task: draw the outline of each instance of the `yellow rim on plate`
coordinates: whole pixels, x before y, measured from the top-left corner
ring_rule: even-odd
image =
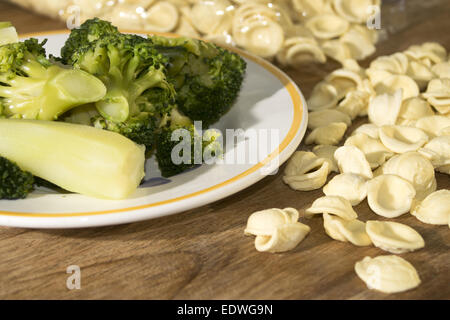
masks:
[[[0,211],[0,215],[27,217],[78,217],[116,213],[142,209],[169,204],[197,196],[217,189],[242,179],[260,169],[269,163],[278,156],[290,143],[295,137],[300,128],[303,110],[303,106],[301,97],[294,83],[279,69],[267,61],[263,59],[233,47],[226,47],[231,50],[248,59],[256,63],[264,68],[279,79],[289,93],[293,102],[294,114],[293,120],[290,128],[285,138],[274,152],[271,153],[267,158],[240,174],[228,180],[208,188],[186,195],[163,201],[142,205],[118,209],[90,212],[68,213],[42,213],[24,212]],[[19,38],[26,38],[40,36],[44,36],[69,33],[71,31],[65,30],[59,30],[55,31],[23,34]],[[160,35],[170,37],[176,37],[177,35],[169,33],[160,33],[152,32],[151,34]],[[135,31],[122,31],[125,32],[143,34],[150,34],[149,32]]]

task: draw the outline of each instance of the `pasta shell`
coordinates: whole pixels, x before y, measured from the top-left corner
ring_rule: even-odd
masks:
[[[368,78],[370,82],[373,87],[377,86],[378,84],[382,84],[384,80],[392,75],[393,74],[386,70],[371,68],[369,68],[365,70],[366,75]]]
[[[427,196],[424,200],[414,207],[414,208],[411,212],[411,214],[421,221],[428,224],[441,225],[447,225],[450,218],[450,190],[446,189],[442,189],[434,192]]]
[[[419,60],[426,64],[430,66],[437,63],[443,62],[446,58],[447,55],[446,50],[443,46],[437,43],[433,42],[427,42],[420,45],[414,45],[409,47],[404,53],[408,56],[414,59]]]
[[[379,127],[374,124],[370,123],[366,123],[368,124],[364,124],[355,129],[352,134],[353,135],[361,133],[365,134],[373,139],[379,139]]]
[[[440,78],[450,78],[450,62],[448,61],[444,62],[441,62],[436,64],[431,67],[431,71]]]
[[[346,114],[342,112],[338,111],[334,109],[326,109],[324,110],[315,111],[309,113],[308,118],[308,128],[315,129],[319,127],[326,126],[332,123],[338,122],[342,122],[349,126],[351,125],[351,121],[350,117]]]
[[[431,70],[431,68],[420,61],[411,60],[408,66],[407,70],[406,75],[412,78],[418,85],[420,89],[424,89],[427,85],[427,83],[435,77],[435,75]]]
[[[336,160],[341,173],[351,173],[359,175],[367,179],[371,179],[373,176],[370,166],[362,151],[354,146],[342,146],[336,150],[334,156]]]
[[[372,61],[370,65],[370,69],[383,70],[388,72],[392,74],[406,74],[408,67],[409,61],[407,56],[403,53],[397,53],[387,56],[381,56]]]
[[[409,211],[413,200],[416,194],[416,192],[412,184],[399,176],[391,174],[383,174],[373,179],[368,182],[368,191],[367,195],[369,207],[378,215],[389,218],[395,218]]]
[[[402,90],[400,89],[393,94],[389,94],[387,93],[379,95],[372,99],[369,103],[368,109],[368,113],[369,121],[379,127],[386,125],[391,125],[395,124],[399,115],[402,103]]]
[[[255,239],[255,247],[258,251],[263,252],[268,252],[275,253],[288,251],[294,249],[306,236],[310,231],[310,227],[304,224],[298,222],[296,223],[286,224],[276,229],[274,233],[270,236],[257,236]]]
[[[369,30],[365,28],[357,25],[353,25],[345,34],[341,36],[340,41],[347,45],[351,53],[352,57],[357,60],[361,60],[373,54],[376,50],[372,36]]]
[[[336,240],[346,242],[350,242],[357,246],[367,246],[372,243],[365,230],[365,223],[357,219],[350,220],[346,220],[336,216],[325,213],[323,215],[325,232],[332,238]]]
[[[425,243],[421,235],[414,229],[406,225],[400,223],[389,221],[372,221],[366,221],[366,232],[375,246],[388,252],[398,254],[417,250],[424,247]]]
[[[279,209],[277,208],[273,208],[255,212],[251,214],[247,221],[247,225],[244,231],[245,235],[266,236],[271,236],[276,229],[286,224],[295,223],[299,220],[299,213],[296,209],[292,208]]]
[[[439,167],[447,165],[450,165],[450,135],[446,135],[444,136],[436,137],[431,140],[422,148],[418,152],[425,157],[430,160],[434,167]]]
[[[450,118],[440,115],[432,115],[434,116],[430,116],[422,118],[418,120],[417,121],[415,125],[416,127],[422,130],[431,138],[433,138],[439,135],[442,130],[450,126]]]
[[[422,94],[427,100],[438,112],[442,114],[446,114],[450,112],[450,79],[445,78],[443,79],[435,79],[431,80],[428,84],[427,91]]]
[[[428,142],[428,135],[423,131],[417,128],[404,126],[394,125],[390,125],[388,126],[384,126],[379,129],[380,130],[379,134],[381,142],[390,150],[396,153],[404,153],[410,151],[416,151],[426,143]]]
[[[355,264],[355,272],[366,284],[369,289],[373,289],[385,293],[394,293],[406,291],[417,287],[421,282],[416,270],[409,262],[402,258],[394,255],[386,255],[373,258],[367,257]]]
[[[337,94],[338,99],[342,99],[349,92],[358,88],[362,86],[362,81],[361,76],[357,73],[349,70],[343,69],[338,69],[329,74],[325,79],[325,81],[332,85],[336,88]]]
[[[347,128],[346,124],[342,122],[335,122],[328,125],[316,128],[306,137],[305,142],[307,144],[311,144],[316,143],[314,144],[329,145],[334,145],[338,144],[344,135]]]
[[[290,159],[285,169],[283,179],[284,183],[288,184],[293,190],[308,191],[317,189],[325,185],[329,172],[329,163],[325,159],[319,158],[311,152],[297,151]]]
[[[323,191],[326,196],[340,196],[346,199],[350,202],[352,206],[358,205],[361,201],[365,199],[367,195],[367,181],[362,177],[358,175],[350,173],[342,173],[335,176],[324,186]]]
[[[310,18],[305,25],[314,35],[316,37],[320,39],[329,39],[337,37],[343,34],[348,30],[349,26],[348,21],[335,15],[331,14],[320,14]]]
[[[233,13],[229,11],[234,8],[228,0],[205,1],[201,0],[196,2],[191,9],[191,16],[192,22],[196,28],[196,29],[205,34],[219,34],[225,32],[229,32],[231,29]]]
[[[307,102],[308,108],[310,110],[320,110],[332,108],[336,106],[338,102],[337,92],[336,88],[332,85],[324,81],[320,82],[314,87],[310,97]]]
[[[332,214],[340,217],[346,220],[351,220],[357,218],[357,214],[353,209],[349,201],[343,197],[337,196],[325,196],[319,198],[314,201],[310,208],[305,211],[306,215],[310,215],[326,213]]]
[[[375,139],[363,133],[356,133],[347,139],[344,144],[346,146],[354,146],[360,149],[364,154],[372,169],[376,168],[386,162],[386,160],[394,155],[392,151],[385,146],[379,139]]]
[[[292,3],[294,10],[302,16],[306,16],[307,17],[316,15],[322,12],[324,12],[326,4],[325,5],[326,0],[292,0]]]
[[[417,84],[413,79],[408,76],[402,75],[390,75],[383,80],[383,82],[376,84],[374,88],[378,95],[387,93],[390,94],[394,94],[397,90],[402,89],[402,99],[407,99],[413,97],[419,96],[419,88]]]
[[[420,200],[424,198],[429,194],[436,190],[436,183],[435,174],[433,166],[429,160],[417,152],[407,152],[396,156],[395,156],[388,160],[381,168],[382,174],[390,174],[399,176],[411,183],[416,191],[416,198]]]
[[[177,9],[174,5],[169,2],[165,1],[158,1],[146,11],[146,13],[142,15],[143,20],[144,30],[154,31],[159,32],[169,32],[175,29],[178,24],[179,17],[179,13]]]
[[[334,154],[338,147],[337,146],[325,145],[318,145],[313,148],[313,152],[317,157],[322,158],[329,163],[329,167],[330,171],[336,172],[340,172],[336,162],[334,158]]]
[[[356,90],[354,90],[347,93],[344,99],[341,101],[336,109],[337,111],[341,111],[349,116],[351,120],[355,119],[358,115],[362,113],[364,109],[366,109],[369,102],[369,95],[367,92]]]
[[[375,6],[380,6],[380,0],[333,0],[333,6],[336,11],[340,16],[348,21],[356,23],[363,23],[367,21],[371,13],[370,7]]]
[[[277,60],[282,64],[288,66],[298,66],[311,62],[326,63],[326,57],[321,49],[315,41],[310,41],[312,40],[308,38],[296,37],[287,39],[284,44],[282,49],[278,52],[277,56]]]
[[[327,40],[322,43],[321,47],[326,56],[327,56],[337,61],[342,63],[347,59],[353,58],[352,57],[351,52],[348,46],[344,43],[338,40]]]
[[[434,113],[428,102],[419,97],[413,97],[403,101],[401,107],[398,117],[397,124],[414,124],[419,119],[429,116],[434,115]]]
[[[198,38],[201,36],[200,35],[192,24],[189,19],[184,16],[181,16],[179,22],[177,29],[176,28],[175,33],[182,35],[183,35],[194,38]]]

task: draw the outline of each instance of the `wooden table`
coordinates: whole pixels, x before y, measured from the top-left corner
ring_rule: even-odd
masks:
[[[449,227],[425,225],[409,214],[395,220],[413,226],[425,239],[426,247],[416,252],[401,255],[415,266],[422,280],[418,288],[404,293],[388,295],[369,290],[354,272],[354,263],[366,256],[387,254],[376,247],[356,247],[350,244],[332,240],[325,234],[321,217],[302,221],[311,226],[311,234],[293,251],[281,254],[258,253],[255,249],[252,237],[246,237],[243,233],[248,216],[254,211],[274,207],[294,207],[301,210],[309,207],[313,200],[322,195],[322,191],[296,192],[285,186],[280,174],[266,178],[249,188],[225,199],[203,207],[168,217],[125,225],[85,229],[61,230],[34,230],[0,227],[0,299],[95,299],[302,299],[450,299],[449,242]],[[378,45],[377,55],[389,54],[406,48],[411,44],[437,40],[450,50],[450,21],[446,15],[450,10],[449,1],[443,8],[421,12],[425,19],[404,30]],[[0,1],[0,21],[12,21],[20,33],[60,29],[65,27],[63,23],[31,13]],[[338,65],[331,63],[324,67],[314,67],[301,70],[287,70],[307,96],[321,77]],[[68,265],[78,265],[81,269],[81,290],[68,290],[66,286]],[[355,208],[362,220],[377,219],[365,202]],[[438,188],[450,188],[448,176],[437,174]],[[367,66],[369,60],[362,64]]]

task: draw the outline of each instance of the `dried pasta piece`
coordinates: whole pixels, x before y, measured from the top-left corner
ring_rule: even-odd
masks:
[[[351,136],[345,141],[344,146],[354,146],[360,149],[364,154],[369,164],[372,169],[376,168],[386,162],[386,160],[395,154],[383,144],[378,138],[376,139],[369,136],[364,133],[356,133]]]
[[[255,241],[255,248],[260,252],[269,252],[273,253],[284,252],[294,249],[307,235],[310,231],[310,227],[304,224],[298,222],[296,223],[283,225],[282,227],[277,228],[272,236],[256,236]]]
[[[344,122],[335,122],[328,125],[316,128],[306,137],[305,142],[307,144],[313,144],[311,143],[326,145],[334,145],[338,144],[346,132],[347,126]]]
[[[406,74],[408,67],[409,61],[407,56],[403,53],[399,52],[388,56],[381,56],[372,61],[369,68],[371,69],[382,70],[386,71],[392,74]]]
[[[310,232],[310,227],[299,222],[298,223],[299,213],[296,209],[292,208],[279,209],[274,208],[255,212],[248,218],[247,226],[244,232],[245,235],[255,235],[255,246],[258,251],[263,252],[282,252],[290,250],[296,247],[305,237]]]
[[[340,16],[350,22],[357,23],[365,23],[370,16],[371,12],[369,9],[373,6],[380,6],[380,0],[332,0],[333,7]]]
[[[431,161],[432,165],[435,167],[439,167],[447,165],[450,165],[450,135],[445,135],[434,138],[430,141],[422,148],[418,150],[419,153]]]
[[[429,82],[426,92],[421,95],[426,98],[429,103],[441,114],[446,114],[450,112],[450,78],[445,78],[441,79],[434,79]]]
[[[361,150],[354,146],[342,146],[337,149],[334,155],[341,173],[352,173],[360,175],[367,179],[372,179],[373,175],[369,164],[364,154]]]
[[[320,39],[330,39],[335,38],[344,34],[348,30],[349,26],[349,22],[346,20],[336,15],[330,14],[319,14],[314,16],[307,20],[305,25],[314,35],[316,37]]]
[[[450,218],[450,190],[446,189],[442,189],[434,192],[427,196],[424,200],[414,207],[414,208],[411,212],[411,214],[421,221],[428,224],[441,225],[447,225]]]
[[[366,231],[374,246],[391,253],[398,254],[417,250],[425,246],[424,240],[418,232],[412,228],[404,224],[390,221],[377,221],[371,220],[366,222]]]
[[[336,109],[338,111],[340,111],[346,114],[353,120],[363,112],[367,107],[369,103],[369,99],[370,95],[366,91],[354,90],[347,93],[344,99],[341,101]]]
[[[342,99],[349,92],[358,88],[362,86],[362,79],[360,75],[356,72],[351,71],[346,69],[339,69],[330,73],[325,79],[325,81],[332,85],[336,88],[337,94],[338,99]]]
[[[336,240],[346,242],[350,242],[357,246],[367,246],[372,243],[365,230],[365,223],[357,219],[350,220],[346,220],[336,216],[325,213],[323,215],[325,232],[332,238]]]
[[[431,67],[431,71],[440,78],[450,78],[450,62],[448,61],[444,61],[446,62],[441,62],[436,64]]]
[[[338,101],[337,91],[334,86],[324,81],[320,82],[314,87],[310,97],[307,102],[308,108],[310,110],[321,110],[326,109],[333,108],[337,105]]]
[[[413,45],[408,48],[404,53],[408,56],[414,59],[421,60],[425,65],[431,66],[434,64],[442,62],[446,60],[447,54],[446,50],[443,46],[438,43],[434,42],[427,42],[420,45]]]
[[[420,129],[412,127],[403,126],[395,125],[389,125],[387,126],[382,126],[379,133],[380,139],[384,146],[385,146],[390,150],[396,153],[404,153],[410,151],[416,151],[426,143],[428,142],[428,136],[425,132]]]
[[[362,176],[350,173],[342,173],[335,176],[323,187],[323,191],[326,196],[340,196],[346,199],[350,202],[352,206],[356,206],[367,197],[367,180],[362,177]]]
[[[313,148],[313,152],[317,157],[322,158],[329,163],[329,168],[330,172],[339,172],[339,168],[338,168],[336,160],[334,158],[334,154],[338,147],[337,146],[325,145],[318,145]]]
[[[175,33],[182,35],[183,35],[194,38],[198,38],[201,36],[192,24],[189,19],[184,16],[181,16],[179,22],[177,29],[176,28]]]
[[[444,129],[445,128],[450,126],[450,118],[440,115],[435,115],[426,117],[420,119],[416,121],[415,127],[421,129],[431,138],[433,138],[440,135],[440,131]]]
[[[372,86],[374,87],[381,83],[383,83],[384,80],[393,75],[390,72],[382,69],[369,68],[365,70],[366,75],[368,78]]]
[[[420,89],[424,89],[427,85],[428,82],[434,78],[435,78],[435,74],[432,72],[431,68],[419,60],[417,60],[410,58],[410,60],[406,74],[408,76],[412,78],[418,85]]]
[[[368,113],[369,121],[374,124],[380,127],[384,125],[392,125],[396,123],[401,108],[402,102],[402,90],[400,89],[393,94],[387,94],[387,93],[379,95],[372,99],[369,103],[368,109]]]
[[[251,214],[247,221],[247,225],[244,231],[244,235],[267,236],[272,235],[275,229],[286,224],[292,223],[296,223],[299,218],[299,213],[297,209],[291,208],[280,209],[276,208],[267,209],[255,212]]]
[[[319,46],[315,40],[309,38],[301,37],[291,37],[293,38],[286,39],[281,50],[276,55],[277,59],[282,65],[289,66],[298,66],[307,63],[311,62],[326,63],[326,57],[322,50]]]
[[[318,189],[325,184],[329,173],[329,162],[322,158],[318,158],[313,152],[297,151],[290,159],[285,169],[283,180],[287,184],[294,190],[307,191]]]
[[[353,135],[361,133],[365,134],[374,139],[379,139],[379,128],[377,125],[370,123],[366,123],[368,124],[364,124],[355,129],[352,134]]]
[[[364,281],[369,289],[373,289],[385,293],[396,293],[406,291],[417,287],[421,282],[416,270],[409,262],[399,256],[391,255],[384,255],[373,258],[366,257],[355,264],[355,271],[359,278]]]
[[[219,34],[225,32],[230,32],[232,23],[232,19],[233,13],[229,10],[233,8],[229,0],[216,0],[214,1],[199,1],[194,4],[191,9],[191,16],[192,22],[196,28],[196,29],[205,34]]]
[[[347,45],[351,53],[352,57],[357,60],[361,60],[373,54],[376,49],[371,35],[368,29],[358,25],[353,25],[345,34],[340,37],[340,41]]]
[[[143,26],[144,30],[154,31],[159,32],[169,32],[175,29],[178,24],[179,18],[179,13],[177,9],[174,5],[167,1],[158,1],[148,9],[143,17]]]
[[[314,201],[310,208],[306,209],[305,213],[307,216],[311,216],[315,214],[329,213],[340,217],[346,220],[351,220],[357,218],[357,214],[353,209],[351,203],[346,199],[340,196],[326,196],[318,198]]]
[[[326,7],[326,0],[292,0],[292,4],[295,11],[302,16],[311,17],[309,16],[314,16],[325,11]]]
[[[337,61],[342,63],[347,59],[348,59],[352,58],[351,52],[348,46],[344,43],[338,40],[334,39],[332,40],[328,40],[324,41],[321,45],[321,47],[326,56],[327,56]]]
[[[403,101],[401,107],[397,120],[397,124],[404,125],[415,125],[416,121],[424,117],[435,115],[431,107],[428,102],[420,97],[413,97]]]
[[[402,99],[406,99],[418,96],[420,91],[418,85],[413,79],[408,76],[404,75],[391,75],[387,77],[381,82],[376,84],[374,88],[378,95],[387,93],[390,94],[394,94],[397,90],[402,89]]]
[[[324,110],[314,111],[309,113],[308,118],[308,128],[313,129],[320,127],[326,126],[332,123],[338,122],[342,122],[349,126],[351,125],[351,121],[350,117],[346,114],[342,112],[338,111],[334,109],[326,109]]]
[[[436,180],[433,166],[429,160],[417,152],[407,152],[396,156],[395,156],[388,160],[381,168],[382,174],[392,174],[400,176],[411,183],[416,191],[416,198],[420,200],[424,198],[429,194],[436,190]]]
[[[369,207],[378,215],[389,218],[395,218],[409,211],[413,200],[416,194],[416,191],[410,182],[394,174],[382,174],[369,181],[367,188],[367,196]]]

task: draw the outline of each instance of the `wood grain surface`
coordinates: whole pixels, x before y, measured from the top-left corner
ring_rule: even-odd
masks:
[[[258,183],[228,198],[200,208],[164,218],[124,225],[96,228],[65,230],[36,230],[0,227],[0,299],[450,299],[449,243],[450,235],[448,226],[435,226],[423,224],[408,214],[394,220],[411,225],[425,238],[426,247],[416,252],[401,255],[415,266],[422,281],[420,287],[407,292],[389,295],[369,290],[354,272],[354,263],[364,257],[388,254],[374,247],[356,247],[350,244],[332,240],[324,233],[322,218],[301,219],[311,227],[311,232],[299,246],[290,252],[280,254],[258,253],[254,246],[254,239],[243,234],[247,218],[254,211],[274,207],[294,207],[302,210],[310,206],[313,200],[323,195],[321,190],[306,192],[294,192],[284,184],[279,174],[265,178]],[[445,6],[423,12],[414,24],[378,44],[376,55],[389,54],[406,48],[412,44],[438,40],[450,51],[450,1]],[[12,21],[20,33],[42,31],[65,28],[64,24],[0,1],[0,21]],[[338,64],[329,63],[325,66],[308,67],[301,70],[286,70],[307,96],[314,84]],[[78,265],[81,269],[81,290],[69,290],[66,286],[67,275],[66,268],[70,265]],[[365,202],[355,208],[362,220],[381,218],[372,213]],[[448,176],[437,174],[438,188],[450,188]],[[372,57],[361,64],[367,66]]]

